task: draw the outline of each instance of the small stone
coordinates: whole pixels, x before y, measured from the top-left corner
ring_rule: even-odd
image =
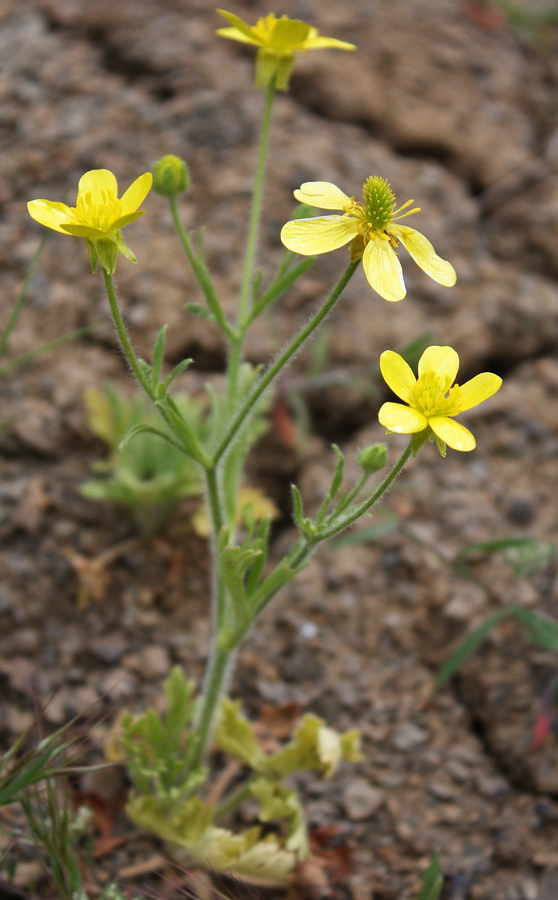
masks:
[[[481,794],[486,797],[493,798],[508,792],[508,783],[501,777],[497,775],[493,776],[482,776],[478,778],[478,788]]]
[[[139,669],[143,677],[147,680],[154,680],[166,676],[170,671],[172,664],[168,650],[164,647],[155,645],[146,648],[141,654],[141,659]]]
[[[428,790],[436,799],[443,800],[451,800],[455,798],[456,792],[454,787],[442,780],[434,780],[428,786]]]
[[[507,516],[510,521],[516,524],[524,526],[532,523],[536,516],[536,508],[532,500],[527,497],[514,497],[509,501],[507,509]]]
[[[404,751],[414,749],[427,741],[428,737],[428,732],[411,723],[404,723],[396,728],[393,733],[392,740],[392,744],[399,750]]]
[[[22,734],[32,727],[35,721],[35,717],[33,713],[10,706],[5,710],[5,725],[11,732],[18,735]]]
[[[114,633],[92,640],[89,649],[93,655],[106,664],[113,665],[119,662],[126,649],[126,642],[123,635],[119,633]]]
[[[371,816],[378,810],[385,800],[385,793],[381,790],[372,786],[364,779],[356,779],[348,785],[343,794],[343,804],[346,812],[350,819],[355,820],[360,820],[365,819]]]

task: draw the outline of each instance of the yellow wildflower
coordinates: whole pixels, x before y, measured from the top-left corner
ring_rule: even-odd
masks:
[[[294,194],[299,202],[326,209],[342,210],[344,214],[290,221],[282,229],[281,240],[288,249],[303,255],[315,255],[339,248],[351,241],[351,259],[356,260],[362,258],[366,278],[373,289],[387,301],[398,301],[405,297],[406,291],[400,262],[395,251],[401,242],[420,268],[435,281],[446,286],[453,286],[456,281],[456,274],[451,264],[438,256],[430,242],[419,232],[405,225],[397,224],[396,220],[420,212],[420,208],[407,209],[415,201],[409,200],[396,209],[396,199],[388,181],[378,176],[369,177],[363,187],[363,203],[348,196],[335,185],[327,182],[306,182]]]
[[[119,199],[117,180],[113,173],[105,169],[96,169],[86,173],[80,178],[75,209],[60,202],[39,199],[28,202],[28,213],[40,224],[59,232],[85,238],[89,253],[92,270],[95,271],[98,261],[111,275],[115,271],[118,252],[133,262],[137,262],[136,258],[121,236],[121,229],[143,215],[144,211],[138,209],[152,186],[152,173],[145,173],[135,180]]]
[[[498,375],[490,373],[479,374],[461,386],[453,384],[459,368],[459,358],[457,352],[448,346],[431,346],[424,351],[418,365],[418,380],[414,375],[410,367],[400,355],[392,351],[385,351],[380,358],[380,369],[384,379],[392,391],[408,405],[391,402],[384,403],[379,411],[378,417],[381,424],[390,432],[416,435],[415,451],[428,438],[435,440],[442,455],[445,455],[446,444],[457,451],[469,451],[475,448],[476,441],[472,433],[460,423],[454,421],[453,417],[481,403],[496,393],[503,382]]]
[[[226,38],[253,45],[258,47],[255,86],[265,91],[275,77],[275,87],[279,90],[287,90],[296,53],[304,53],[311,49],[332,48],[347,50],[356,50],[355,45],[335,39],[319,36],[318,29],[301,21],[284,15],[278,18],[273,12],[259,19],[254,26],[250,26],[239,17],[222,9],[216,10],[229,22],[231,27],[218,29],[217,34]]]

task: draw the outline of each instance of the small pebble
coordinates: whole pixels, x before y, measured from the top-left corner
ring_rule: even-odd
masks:
[[[168,674],[172,665],[171,659],[168,650],[164,647],[157,645],[152,645],[141,652],[140,657],[140,670],[143,676],[147,680],[155,680]]]
[[[354,779],[347,787],[343,793],[343,804],[346,812],[350,819],[358,821],[370,817],[377,811],[384,802],[385,798],[385,793],[381,790],[372,786],[364,779]]]
[[[392,740],[392,745],[398,749],[404,751],[413,749],[424,743],[428,738],[428,732],[411,723],[404,723],[396,728],[393,733]]]

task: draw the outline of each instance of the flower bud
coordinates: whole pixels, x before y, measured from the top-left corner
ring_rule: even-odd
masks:
[[[361,450],[358,456],[358,461],[360,466],[365,474],[372,474],[384,467],[387,463],[387,448],[385,444],[381,443],[377,443]]]
[[[185,162],[176,155],[169,154],[160,158],[155,164],[153,168],[153,190],[162,195],[170,198],[175,197],[189,188],[190,182],[190,176],[188,168]]]

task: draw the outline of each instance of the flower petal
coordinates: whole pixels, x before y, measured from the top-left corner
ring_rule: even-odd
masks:
[[[78,198],[82,195],[89,193],[91,196],[89,202],[92,205],[102,205],[106,203],[107,199],[115,199],[118,195],[118,187],[115,175],[110,171],[106,169],[96,169],[85,173],[80,179],[78,187]]]
[[[279,52],[289,52],[302,45],[303,47],[311,32],[311,26],[299,20],[293,19],[284,16],[277,20],[271,31],[269,42],[270,47]]]
[[[39,199],[28,202],[27,206],[30,216],[41,224],[56,231],[63,233],[67,233],[62,225],[75,222],[75,211],[64,203],[58,202],[54,202],[44,199]]]
[[[429,371],[433,372],[442,379],[445,377],[448,379],[448,388],[452,385],[456,378],[459,366],[459,357],[456,351],[452,348],[448,346],[439,346],[435,345],[427,348],[423,353],[419,361],[418,368],[419,377]]]
[[[299,202],[320,208],[328,209],[345,210],[349,209],[352,203],[351,199],[335,185],[331,183],[318,181],[319,182],[307,182],[301,185],[300,189],[294,191],[294,196]]]
[[[122,208],[122,215],[125,216],[137,210],[145,198],[151,188],[153,179],[152,174],[147,172],[137,178],[124,193],[121,199]]]
[[[363,253],[363,265],[366,277],[372,288],[384,299],[391,302],[403,299],[407,295],[400,262],[387,237],[377,233],[368,243]]]
[[[227,11],[217,8],[217,12],[225,18],[229,23],[233,27],[218,29],[216,33],[224,37],[244,42],[259,45],[262,43],[257,37],[253,28],[251,27],[239,17]]]
[[[460,400],[457,412],[462,412],[480,404],[485,400],[494,395],[499,389],[502,383],[502,378],[492,373],[481,373],[470,380],[460,387],[459,396]]]
[[[66,225],[63,225],[61,230],[65,233],[73,236],[84,237],[93,240],[99,239],[107,236],[107,232],[91,226],[79,224],[70,224]]]
[[[331,251],[343,246],[349,242],[358,233],[359,221],[353,217],[339,216],[328,216],[296,220],[286,223],[281,232],[281,240],[288,249],[302,255],[313,255]]]
[[[390,431],[397,433],[410,434],[421,432],[427,428],[429,423],[426,417],[419,410],[397,403],[387,402],[382,405],[379,411],[378,416],[379,422]]]
[[[261,41],[247,36],[237,28],[229,28],[225,27],[217,29],[215,33],[225,38],[252,45],[261,46]]]
[[[389,350],[382,353],[380,357],[380,368],[382,376],[391,390],[400,398],[406,402],[410,402],[416,383],[416,379],[412,370],[405,360],[398,353]]]
[[[428,423],[436,436],[442,441],[455,450],[467,452],[473,450],[476,446],[476,441],[472,433],[464,426],[452,419],[445,416],[436,416],[429,418]]]
[[[437,255],[432,245],[425,236],[410,227],[392,224],[388,227],[388,231],[401,241],[420,268],[433,280],[445,286],[453,286],[456,282],[457,277],[453,266],[447,261]]]
[[[110,230],[111,232],[119,230],[139,218],[145,214],[145,210],[137,210],[136,212],[132,212],[126,215],[120,217],[113,222],[111,224]]]
[[[305,41],[304,48],[309,49],[335,48],[345,50],[357,50],[356,45],[351,43],[323,36],[317,36],[315,37],[310,37]]]

